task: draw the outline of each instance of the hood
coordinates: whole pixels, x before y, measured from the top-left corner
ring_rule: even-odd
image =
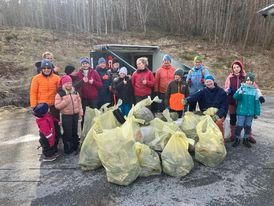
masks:
[[[234,64],[238,64],[241,68],[240,76],[241,74],[241,76],[245,76],[246,74],[245,69],[243,63],[239,60],[235,60],[231,65],[231,74],[233,74],[233,66]]]

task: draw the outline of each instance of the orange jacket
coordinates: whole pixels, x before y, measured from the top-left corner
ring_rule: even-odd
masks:
[[[60,77],[52,73],[50,76],[46,77],[41,73],[33,77],[31,84],[30,93],[30,106],[33,107],[40,103],[46,103],[50,106],[54,105],[56,93],[59,86],[60,78]]]
[[[155,80],[154,91],[157,92],[165,93],[167,89],[168,85],[174,78],[174,76],[175,68],[170,65],[171,66],[167,67],[163,66],[158,69],[156,73]]]

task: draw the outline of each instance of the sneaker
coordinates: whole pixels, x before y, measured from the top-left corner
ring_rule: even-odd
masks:
[[[44,157],[43,160],[45,162],[50,162],[56,160],[56,158],[60,156],[60,153],[56,152],[58,153],[56,153],[53,155],[49,157]]]
[[[248,139],[250,143],[255,144],[256,144],[256,140],[251,136],[250,135]]]
[[[57,157],[51,156],[49,157],[45,157],[43,158],[43,162],[51,162],[57,159],[55,158]]]
[[[249,148],[251,148],[251,145],[248,139],[246,137],[243,141],[243,145]]]
[[[232,143],[232,147],[237,147],[240,143],[240,139],[239,138],[235,138],[235,140],[233,144]]]

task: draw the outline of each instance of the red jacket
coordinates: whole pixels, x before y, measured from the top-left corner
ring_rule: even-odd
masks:
[[[93,84],[90,84],[88,81],[87,83],[83,82],[83,77],[84,77],[82,68],[77,74],[78,78],[78,81],[80,81],[80,93],[82,98],[85,99],[92,100],[97,99],[98,94],[98,90],[101,86],[102,88],[102,82],[100,77],[97,71],[96,71],[91,68],[90,68],[87,76],[89,80],[94,79]]]
[[[175,68],[171,66],[171,65],[167,67],[163,65],[163,66],[158,69],[155,76],[155,83],[154,88],[155,92],[165,93],[167,89],[168,85],[174,78],[174,76]]]
[[[55,120],[53,116],[49,113],[45,114],[42,118],[36,118],[36,122],[38,126],[40,132],[48,139],[48,144],[49,142],[50,147],[54,146],[55,140],[55,131],[54,122]]]
[[[134,72],[131,79],[134,91],[134,95],[137,96],[147,96],[151,95],[152,89],[155,83],[155,79],[152,72],[148,69],[147,68],[144,70],[138,70]],[[143,84],[142,81],[145,80],[147,81],[146,85]]]

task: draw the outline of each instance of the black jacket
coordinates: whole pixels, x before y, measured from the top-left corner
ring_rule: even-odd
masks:
[[[124,79],[120,78],[121,77],[116,78],[113,82],[113,90],[114,90],[117,97],[117,99],[121,99],[123,102],[124,103],[131,104],[129,105],[133,104],[134,96],[133,89],[132,85],[131,80],[127,75],[125,78],[125,79],[127,82],[127,84],[124,84]]]

